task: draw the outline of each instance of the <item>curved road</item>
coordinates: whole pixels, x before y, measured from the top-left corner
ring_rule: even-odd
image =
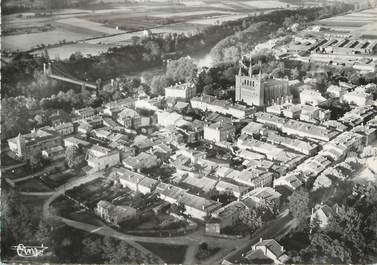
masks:
[[[44,202],[43,209],[43,215],[47,218],[53,218],[58,220],[71,227],[92,233],[104,236],[108,236],[125,241],[146,255],[151,255],[157,257],[157,255],[140,245],[139,242],[173,245],[187,245],[188,247],[183,264],[193,264],[197,263],[195,256],[199,243],[206,242],[211,248],[218,247],[222,249],[213,256],[201,263],[204,264],[220,264],[224,257],[235,253],[240,249],[246,248],[253,242],[259,239],[259,237],[268,238],[275,238],[285,234],[297,225],[294,219],[290,218],[287,211],[282,212],[276,219],[266,224],[254,234],[252,238],[248,236],[240,239],[231,239],[206,236],[202,228],[192,233],[183,236],[163,237],[140,236],[125,234],[117,231],[108,226],[97,226],[72,220],[58,216],[51,215],[50,206],[52,202],[65,193],[65,191],[89,182],[102,176],[101,172],[74,179],[72,179],[67,183],[57,188],[53,194]],[[158,257],[160,263],[165,263],[162,259]]]

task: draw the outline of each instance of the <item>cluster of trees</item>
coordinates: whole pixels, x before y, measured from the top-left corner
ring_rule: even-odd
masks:
[[[85,159],[84,154],[82,149],[75,146],[70,146],[66,148],[65,153],[65,157],[67,164],[69,168],[79,168],[83,164]]]
[[[298,219],[299,225],[295,233],[300,235],[300,239],[301,244],[293,249],[289,249],[289,254],[292,258],[292,262],[303,263],[329,263],[333,262],[348,263],[360,262],[365,263],[372,262],[377,252],[377,238],[376,228],[377,216],[376,197],[377,185],[370,183],[362,189],[355,193],[354,185],[344,181],[332,195],[331,200],[327,200],[328,195],[321,191],[321,198],[315,198],[304,189],[295,191],[288,199],[288,206],[291,215]],[[325,228],[321,228],[319,218],[314,218],[311,222],[309,217],[311,213],[310,210],[315,204],[323,200],[328,201],[330,205],[334,204],[334,215],[330,217],[328,224]]]
[[[16,253],[10,247],[20,243],[33,245],[43,243],[48,245],[49,241],[45,241],[42,230],[46,230],[46,223],[40,220],[40,210],[36,207],[31,207],[21,199],[19,194],[15,191],[2,188],[1,199],[1,237],[2,241],[1,248],[1,255],[2,259],[12,256]]]
[[[149,92],[153,95],[164,95],[164,88],[176,83],[183,82],[189,82],[193,81],[196,77],[198,69],[193,60],[189,57],[183,57],[177,60],[170,60],[167,62],[165,74],[157,75],[153,76],[150,81],[150,85],[151,91]]]

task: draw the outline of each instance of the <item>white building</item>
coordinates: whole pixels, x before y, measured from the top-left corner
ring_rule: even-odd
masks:
[[[347,89],[346,88],[341,86],[332,85],[327,88],[327,92],[331,97],[342,98],[343,96],[347,91]]]
[[[204,126],[204,139],[209,140],[207,141],[221,142],[226,141],[230,138],[234,137],[235,135],[235,127],[230,123],[217,122],[209,125]]]
[[[326,101],[326,98],[323,97],[319,91],[312,90],[308,89],[304,89],[300,94],[300,100],[301,104],[310,104],[308,105],[316,106],[320,104],[321,103]]]
[[[179,187],[164,183],[160,183],[156,188],[156,192],[162,200],[164,200],[172,204],[176,204],[176,205],[180,204],[184,205],[185,209],[185,214],[195,218],[203,220],[212,213],[212,212],[221,207],[221,203],[188,193],[187,191]]]
[[[286,187],[291,190],[295,190],[303,185],[302,181],[297,177],[301,174],[299,173],[290,173],[286,175],[276,179],[274,179],[273,184],[274,187],[281,186],[282,186]]]
[[[178,84],[171,86],[165,88],[165,96],[168,97],[177,98],[181,98],[187,100],[191,99],[196,93],[196,86],[192,83],[184,83],[182,84]]]
[[[156,180],[148,177],[139,173],[131,171],[127,169],[123,168],[119,168],[115,170],[115,172],[119,179],[119,183],[124,187],[126,187],[132,190],[132,191],[139,192],[143,194],[147,194],[152,192],[158,183],[159,181]]]
[[[103,147],[96,145],[94,145],[88,150],[86,159],[88,163],[89,166],[95,171],[97,171],[109,168],[116,165],[120,163],[120,155],[118,150],[113,150]]]
[[[252,246],[252,249],[245,255],[246,259],[250,260],[251,262],[255,259],[257,260],[262,258],[264,256],[272,260],[274,265],[275,264],[282,264],[286,262],[289,258],[286,254],[286,252],[283,246],[281,246],[278,242],[273,239],[264,240],[260,237],[260,241]]]
[[[373,100],[373,98],[371,94],[359,90],[355,91],[357,90],[344,94],[343,99],[343,101],[347,103],[352,105],[363,106],[372,104]]]

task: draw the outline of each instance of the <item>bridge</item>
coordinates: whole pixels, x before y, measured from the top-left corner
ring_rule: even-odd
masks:
[[[52,66],[49,62],[48,65],[44,64],[43,66],[44,72],[50,78],[78,85],[84,88],[90,88],[96,90],[97,90],[98,85],[86,82],[78,79],[58,68],[56,65]],[[54,70],[54,74],[52,70]]]

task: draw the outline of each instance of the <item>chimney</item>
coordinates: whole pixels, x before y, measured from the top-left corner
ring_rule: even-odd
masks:
[[[260,244],[263,240],[262,236],[259,241]]]

